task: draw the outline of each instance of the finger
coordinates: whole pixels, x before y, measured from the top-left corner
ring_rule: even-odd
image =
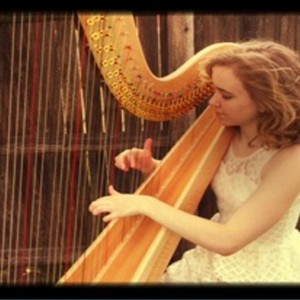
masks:
[[[114,158],[115,162],[115,166],[120,169],[126,172],[129,170],[129,163],[128,156],[130,152],[128,151],[130,150],[125,150],[124,152],[118,155]]]
[[[138,151],[140,151],[136,148],[132,148],[130,151],[130,153],[128,157],[130,163],[130,167],[134,169],[137,167],[137,163],[136,161],[138,158]]]
[[[99,214],[105,211],[105,207],[108,205],[104,203],[107,203],[107,198],[110,196],[104,196],[92,201],[89,205],[88,209],[93,215]]]
[[[93,202],[92,202],[89,207],[89,211],[94,215],[102,214],[101,213],[102,211],[101,210],[97,204]]]
[[[121,160],[121,164],[120,166],[121,170],[125,171],[125,172],[129,171],[129,169],[130,163],[127,155],[124,155],[122,162]]]
[[[109,197],[103,197],[102,199],[92,202],[89,208],[90,211],[94,216],[106,213],[112,213],[110,212],[114,209],[113,208],[111,204],[111,202],[112,201],[105,199]]]
[[[109,185],[108,190],[109,194],[112,195],[121,195],[121,193],[120,193],[114,189],[113,185]]]
[[[95,201],[91,202],[88,208],[89,211],[92,212],[93,212],[97,205],[97,200],[93,200]]]
[[[115,213],[110,213],[106,215],[102,218],[104,222],[109,222],[116,218],[117,218],[117,214]]]
[[[147,138],[144,143],[144,150],[152,155],[152,153],[153,139],[151,138]]]

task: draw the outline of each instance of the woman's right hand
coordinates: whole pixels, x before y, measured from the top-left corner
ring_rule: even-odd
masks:
[[[159,162],[152,157],[152,151],[153,139],[149,138],[145,140],[143,149],[133,147],[135,148],[125,150],[119,154],[115,158],[115,166],[124,171],[127,172],[130,168],[135,169],[140,171],[144,174],[150,174],[156,167]]]

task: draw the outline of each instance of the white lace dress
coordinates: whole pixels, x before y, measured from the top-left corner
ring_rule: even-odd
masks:
[[[234,254],[227,256],[223,256],[198,246],[184,253],[182,259],[170,265],[162,278],[162,282],[190,283],[209,282],[214,283],[218,282],[227,283],[300,283],[300,232],[295,228],[298,220],[300,208],[300,194],[290,208],[277,224],[256,240]],[[213,216],[212,220],[222,223],[226,222],[256,188],[260,182],[260,174],[263,167],[276,152],[276,150],[268,151],[262,148],[245,158],[236,157],[231,147],[230,147],[212,182],[212,187],[216,195],[219,213]]]

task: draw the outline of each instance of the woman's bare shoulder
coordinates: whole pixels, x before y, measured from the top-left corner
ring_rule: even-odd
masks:
[[[270,172],[275,172],[273,171],[279,170],[283,172],[291,173],[296,172],[298,175],[300,168],[300,144],[294,144],[296,145],[289,146],[279,150],[270,160],[264,168],[262,172],[262,177],[263,177]]]
[[[281,156],[285,158],[289,157],[291,159],[295,159],[300,158],[300,144],[296,144],[288,147],[286,147],[277,152],[279,157]]]

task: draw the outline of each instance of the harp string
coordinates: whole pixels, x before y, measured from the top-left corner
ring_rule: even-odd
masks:
[[[2,218],[3,222],[2,226],[2,238],[1,247],[2,251],[1,262],[1,281],[3,281],[5,276],[10,277],[10,271],[8,267],[7,271],[4,266],[4,263],[6,259],[6,235],[9,228],[7,228],[7,210],[9,206],[8,202],[9,182],[10,175],[9,174],[10,165],[9,156],[7,155],[5,163],[5,175],[4,179],[5,183],[5,190],[3,202],[2,207],[2,213],[3,217]],[[14,59],[12,59],[15,55],[15,38],[11,44],[10,55],[11,59],[10,66],[10,71],[9,78],[10,76],[9,94],[8,98],[9,98],[8,110],[7,129],[7,138],[6,153],[10,152],[12,126],[11,121],[12,123],[12,108],[13,90],[14,72],[13,74],[14,66]],[[12,36],[15,37],[16,33],[16,19],[15,14],[12,19],[11,32],[12,30]],[[10,255],[8,252],[8,261],[10,261]]]
[[[82,182],[88,182],[84,186],[83,191],[83,195],[87,187],[91,187],[91,177],[90,170],[89,155],[88,151],[84,151],[83,146],[85,144],[84,137],[87,133],[87,128],[91,127],[90,125],[91,121],[89,121],[89,127],[86,121],[91,119],[91,112],[89,118],[87,118],[86,107],[88,106],[88,102],[85,101],[89,98],[83,93],[83,85],[82,81],[83,77],[83,69],[86,69],[87,60],[86,56],[86,52],[84,48],[85,43],[82,43],[80,48],[79,33],[79,23],[77,23],[77,28],[75,32],[77,48],[77,61],[79,77],[80,94],[81,104],[82,118],[83,122],[82,127],[83,134],[81,136],[81,149],[80,170],[78,178],[78,183]],[[75,253],[80,253],[80,248],[82,244],[82,238],[84,233],[82,231],[83,223],[79,227],[79,222],[75,222],[73,232],[78,230],[77,239],[75,233],[73,242],[72,249],[76,249],[77,246],[79,250]],[[82,223],[84,221],[81,213],[81,219],[79,213],[87,209],[80,200],[80,194],[78,191],[76,201],[77,205],[76,207],[75,220],[79,219]],[[90,74],[87,75],[87,80],[96,81],[93,74],[93,78],[89,78]],[[70,261],[74,261],[76,257],[74,250],[73,255]],[[92,101],[90,112],[94,111],[93,110],[93,103]],[[103,224],[100,224],[100,228],[103,228]],[[79,60],[80,53],[81,51],[81,57]],[[101,148],[105,146],[102,144]],[[103,180],[99,183],[102,184]],[[109,148],[107,152],[110,152]],[[101,141],[101,135],[100,138]]]
[[[35,16],[36,21],[34,24],[33,32],[32,75],[30,79],[31,83],[29,92],[30,96],[28,106],[29,111],[28,138],[28,144],[26,154],[26,170],[25,191],[24,210],[23,217],[24,223],[22,233],[22,241],[20,279],[21,284],[28,281],[30,279],[26,275],[28,272],[28,266],[31,262],[31,255],[30,251],[33,240],[33,232],[32,234],[34,219],[34,203],[33,199],[36,182],[36,167],[37,169],[36,157],[33,151],[38,140],[37,131],[37,124],[38,90],[38,83],[39,69],[38,60],[40,52],[39,36],[41,28],[40,23],[38,20],[38,15]]]
[[[64,60],[59,61],[64,67],[65,74],[61,77],[62,97],[61,101],[64,118],[63,120],[64,132],[62,140],[58,139],[58,143],[62,143],[66,147],[66,151],[62,156],[59,163],[60,168],[59,173],[59,192],[62,197],[61,202],[61,206],[58,212],[58,219],[61,223],[61,230],[60,234],[57,234],[57,242],[56,247],[58,254],[58,272],[60,273],[65,270],[65,266],[62,262],[68,259],[68,252],[67,245],[69,242],[70,236],[67,230],[68,218],[68,212],[72,203],[68,193],[70,190],[70,161],[72,140],[74,112],[74,100],[72,90],[72,75],[75,76],[73,70],[71,69],[72,63],[72,55],[73,27],[72,21],[65,14],[64,19],[64,25],[65,29],[63,33],[63,50],[65,53]]]
[[[26,171],[26,143],[27,135],[26,131],[27,125],[27,113],[29,105],[29,98],[30,66],[31,37],[32,29],[32,16],[30,13],[28,16],[27,24],[23,14],[21,14],[20,19],[20,25],[21,34],[20,49],[23,49],[22,45],[23,39],[23,33],[26,29],[26,37],[24,34],[24,43],[27,42],[28,46],[25,55],[25,59],[26,63],[24,72],[25,72],[24,88],[23,99],[24,107],[23,105],[22,127],[21,142],[20,149],[21,147],[20,159],[21,161],[19,167],[20,175],[20,179],[18,193],[18,219],[16,231],[17,231],[16,238],[15,253],[16,261],[15,265],[14,272],[13,282],[18,282],[20,275],[19,270],[17,267],[19,263],[20,257],[19,249],[21,249],[23,221],[22,219],[23,207],[23,188],[25,185],[24,175]],[[8,263],[8,269],[10,269],[10,263]],[[21,60],[20,62],[19,62],[21,67]],[[18,120],[16,117],[16,122]],[[13,57],[10,58],[13,60]],[[15,16],[12,17],[15,18]],[[21,83],[20,86],[21,89]]]
[[[58,155],[53,155],[53,164],[52,171],[57,180],[50,180],[50,204],[51,202],[49,213],[49,234],[47,246],[48,251],[46,269],[46,282],[54,282],[56,272],[59,268],[58,262],[60,261],[59,244],[59,235],[61,234],[61,230],[57,223],[62,217],[62,211],[63,199],[61,198],[57,202],[56,193],[57,191],[61,197],[62,195],[61,190],[62,166],[63,164],[62,159],[64,156],[62,153],[61,157]],[[57,105],[57,115],[59,116],[54,127],[55,128],[54,133],[50,134],[50,142],[59,145],[61,139],[61,144],[65,145],[64,141],[66,134],[66,123],[65,102],[64,98],[65,94],[62,87],[63,79],[62,72],[60,72],[57,79],[58,85],[57,84],[58,92],[58,101],[53,100],[52,105]],[[66,34],[65,36],[66,26],[63,26],[62,33],[62,49],[64,49]],[[65,51],[62,51],[59,62],[62,63],[65,59]],[[60,31],[55,21],[53,27],[54,32]],[[63,24],[66,25],[66,18],[63,19]],[[53,263],[53,266],[50,264]]]
[[[11,150],[13,154],[12,169],[12,184],[14,184],[16,180],[16,173],[14,167],[16,164],[17,155],[16,146],[16,138],[14,138],[12,145],[14,145]],[[10,248],[12,247],[13,229],[13,221],[12,223],[13,218],[10,218],[10,221],[8,227],[9,244],[8,247]],[[11,261],[11,252],[8,252],[8,256],[7,258],[9,264]],[[16,122],[14,126],[12,126],[12,131],[16,132],[17,128],[17,125]],[[10,203],[11,207],[10,209],[13,211],[14,209],[14,203]],[[19,76],[17,76],[16,80],[17,84],[21,81],[19,81]],[[8,278],[10,275],[10,271],[8,268],[7,272]],[[6,202],[5,205],[8,205],[7,200],[8,200],[6,197],[5,202]],[[15,31],[15,27],[13,24],[13,32]],[[14,25],[15,24],[15,20],[13,20]],[[14,194],[14,190],[12,190],[13,195]],[[17,85],[17,88],[19,88],[19,85]],[[8,145],[10,144],[8,141]],[[15,113],[18,113],[18,109],[17,112]],[[16,90],[19,91],[19,90],[20,89]],[[14,135],[13,135],[14,137],[16,136]],[[3,270],[2,267],[1,270]],[[17,64],[18,66],[18,61]]]
[[[161,32],[161,17],[160,15],[156,15],[156,22],[157,42],[157,63],[158,77],[162,77],[163,74],[162,69],[162,48],[161,41],[162,37]],[[164,125],[163,121],[160,121],[159,123],[159,127],[157,127],[156,132],[155,134],[154,132],[154,136],[156,136],[158,135],[160,139],[163,135],[162,133],[163,131]],[[171,135],[168,135],[168,140],[167,144],[170,145],[171,139]],[[159,150],[158,146],[156,149],[156,153],[154,153],[154,157],[158,157],[158,148]],[[158,132],[162,134],[160,134],[156,133]]]
[[[86,77],[86,86],[97,86],[95,90],[86,88],[86,99],[90,99],[96,98],[98,102],[92,102],[90,109],[89,128],[93,129],[92,116],[92,112],[99,107],[100,115],[100,126],[99,146],[92,161],[97,162],[94,174],[94,177],[91,184],[96,187],[96,193],[91,195],[90,201],[96,197],[96,195],[103,194],[104,189],[108,183],[107,176],[110,164],[108,156],[111,150],[105,145],[109,145],[108,140],[110,127],[108,122],[110,117],[109,112],[109,108],[107,108],[107,101],[104,95],[107,91],[101,82],[98,75],[97,68],[93,61],[93,57],[86,47],[84,49],[88,56],[88,65]],[[96,236],[104,229],[104,225],[101,219],[97,218],[92,218],[92,224],[89,235],[88,244],[90,244],[94,238]],[[86,45],[86,38],[84,34],[82,34],[82,46]],[[81,29],[78,21],[78,27]],[[87,204],[84,210],[87,210]],[[114,118],[114,113],[111,117]],[[90,71],[92,68],[93,72]]]
[[[81,116],[81,127],[82,134],[76,138],[76,144],[78,144],[79,152],[80,158],[76,165],[79,164],[79,169],[76,182],[73,182],[73,188],[78,187],[82,182],[86,182],[86,181],[90,176],[90,169],[89,154],[88,150],[84,150],[86,136],[87,134],[87,121],[85,97],[83,90],[83,79],[82,68],[84,68],[86,64],[85,52],[80,50],[79,40],[78,25],[75,29],[76,49],[76,60],[78,76],[78,101],[80,105],[78,105],[78,115],[81,111],[81,115],[77,119],[77,127],[80,125],[78,120]],[[73,231],[73,240],[71,248],[72,249],[71,258],[68,260],[73,262],[76,257],[76,253],[80,251],[80,247],[82,240],[82,236],[83,232],[81,231],[82,219],[82,215],[79,213],[84,209],[82,201],[80,201],[81,195],[79,188],[77,188],[75,195],[76,195],[76,208],[73,213],[74,219],[73,229],[71,223],[69,229]],[[85,183],[82,191],[85,191],[87,185]],[[79,137],[80,139],[80,145],[79,142]]]
[[[111,131],[113,133],[110,139],[107,144],[108,146],[108,152],[106,149],[105,151],[108,156],[108,162],[112,162],[108,170],[108,180],[107,184],[104,188],[102,194],[106,194],[108,185],[111,184],[116,185],[116,176],[117,171],[114,166],[113,161],[118,152],[118,148],[112,145],[122,145],[126,147],[127,143],[126,136],[124,137],[124,133],[128,134],[127,127],[127,122],[126,113],[122,107],[117,103],[113,104],[115,100],[110,90],[107,86],[105,82],[105,86],[106,94],[110,96],[108,99],[112,106],[115,106],[115,109],[113,109],[113,116],[109,118],[111,125]],[[107,243],[103,246],[105,247],[104,254],[104,259],[107,260],[110,254],[107,250],[108,248]],[[114,24],[106,24],[106,20],[99,25],[101,30],[105,30],[105,26],[114,26]],[[124,187],[124,178],[118,184]],[[121,28],[118,28],[118,34],[121,34]],[[125,224],[123,224],[122,235],[123,237],[124,228]],[[101,51],[99,54],[102,60],[102,55]],[[114,42],[115,43],[119,42],[116,39]],[[117,45],[115,44],[112,46],[114,47]],[[109,240],[106,242],[109,243]]]
[[[62,197],[57,212],[57,217],[61,222],[60,230],[56,232],[55,241],[55,251],[58,258],[55,267],[55,272],[53,272],[53,281],[55,281],[54,275],[61,274],[69,263],[68,260],[71,256],[69,247],[72,240],[72,234],[69,230],[68,223],[72,217],[70,214],[74,207],[74,203],[73,186],[75,167],[72,163],[76,154],[72,156],[73,140],[76,141],[76,132],[74,128],[76,120],[75,109],[77,102],[77,93],[78,89],[73,90],[78,75],[76,71],[73,53],[75,48],[74,42],[75,38],[73,34],[74,32],[73,16],[65,14],[63,18],[63,28],[59,27],[58,30],[63,30],[63,57],[57,62],[63,66],[59,73],[60,77],[61,96],[60,107],[62,114],[62,119],[63,135],[60,134],[62,128],[57,127],[57,144],[62,144],[65,148],[61,156],[57,161],[60,167],[59,172],[59,193]],[[54,199],[54,205],[58,201]]]
[[[136,122],[136,126],[132,126],[134,120],[133,116],[129,114],[121,105],[118,105],[118,110],[119,116],[117,116],[119,131],[118,138],[116,134],[115,143],[122,145],[122,150],[126,149],[130,149],[131,147],[141,145],[142,135],[142,130],[143,120],[139,120]],[[110,24],[106,24],[103,21],[104,26],[103,30],[105,31],[106,27],[109,26],[116,28],[117,35],[110,37],[113,48],[116,48],[120,43],[124,45],[124,41],[121,37],[125,34],[126,29],[122,28],[121,24],[114,19],[113,19]],[[124,176],[119,183],[117,188],[124,192],[132,192],[136,187],[138,181],[140,177],[138,172],[132,172],[129,182]],[[122,46],[126,51],[124,61],[122,67],[122,72],[126,72],[126,68],[130,68],[130,58],[132,53],[132,49],[122,45]],[[131,227],[132,225],[130,220],[124,220],[122,223],[122,240],[124,240],[126,233]],[[118,171],[114,168],[112,171],[112,181],[115,178]],[[128,76],[127,79],[135,84],[134,76]],[[136,145],[131,144],[133,140],[136,141]],[[115,157],[117,154],[115,150],[113,153]],[[109,258],[106,254],[105,261]]]
[[[30,111],[31,115],[30,121],[34,123],[30,127],[32,143],[29,144],[32,165],[28,170],[32,170],[31,186],[30,209],[30,218],[28,242],[27,248],[29,253],[27,254],[28,258],[22,274],[28,284],[31,280],[35,282],[40,271],[38,265],[38,258],[42,255],[41,246],[43,241],[42,226],[42,210],[44,195],[43,182],[45,174],[44,172],[45,164],[45,152],[49,99],[49,73],[50,67],[47,63],[47,55],[48,48],[46,45],[46,36],[48,41],[46,14],[36,14],[35,20],[34,55],[33,60],[37,62],[34,66],[37,78],[33,82],[32,92],[36,94],[31,105]],[[34,115],[37,116],[35,120],[31,117]]]
[[[34,188],[40,200],[35,203],[35,196],[33,192],[32,197],[32,214],[35,218],[32,218],[35,223],[31,222],[31,228],[30,232],[31,238],[30,248],[33,249],[28,265],[33,267],[33,281],[37,281],[38,265],[38,261],[41,238],[42,238],[41,231],[41,216],[43,196],[43,184],[42,184],[44,176],[45,148],[45,138],[47,119],[48,101],[49,103],[48,90],[48,84],[47,71],[49,70],[49,66],[47,63],[47,54],[46,41],[47,31],[46,14],[40,16],[41,20],[40,39],[40,61],[38,61],[40,67],[39,74],[37,105],[37,129],[36,149],[41,148],[41,151],[35,151],[35,155]],[[44,86],[43,81],[46,81]],[[43,69],[47,70],[45,73]]]
[[[18,148],[17,131],[17,122],[15,121],[14,139],[12,152],[13,154],[13,165],[12,186],[16,185],[15,184],[17,179],[16,176],[17,154],[18,153],[17,146]],[[13,218],[11,218],[9,226],[10,231],[9,236],[8,250],[13,248],[14,226]],[[18,72],[17,85],[16,94],[16,98],[17,106],[20,101],[20,72]],[[11,264],[13,260],[12,255],[13,255],[11,251],[9,251],[7,261],[8,265]],[[23,43],[22,42],[22,37],[23,29],[22,27],[23,23],[21,22],[21,31],[19,44]],[[15,203],[11,201],[11,211],[15,211]],[[11,275],[11,271],[8,267],[7,272],[7,276],[10,277]],[[19,70],[20,66],[20,53],[18,57],[19,61],[17,61],[18,67]],[[12,191],[13,199],[15,196],[15,189],[13,189]],[[16,115],[18,116],[19,114],[19,110],[17,107]],[[15,24],[15,18],[11,21]],[[15,28],[11,29],[14,33],[15,29]],[[15,27],[15,25],[12,26]],[[0,269],[3,270],[3,268]],[[9,146],[9,141],[8,144]]]
[[[69,135],[69,141],[70,149],[75,149],[75,151],[70,151],[68,157],[69,161],[68,164],[70,168],[69,175],[70,180],[69,184],[69,188],[67,222],[67,236],[65,248],[65,268],[67,269],[69,265],[72,260],[72,246],[74,239],[74,229],[76,221],[74,215],[76,212],[76,203],[78,199],[76,196],[77,177],[79,172],[78,167],[79,159],[80,151],[79,153],[80,145],[80,137],[82,133],[82,109],[80,96],[80,92],[78,89],[78,77],[79,75],[75,66],[70,72],[70,80],[72,96],[71,103],[72,103],[71,112],[72,119],[70,125],[70,133],[74,133]],[[75,24],[74,15],[72,17],[70,29],[70,37],[69,46],[70,52],[69,54],[71,58],[72,56],[71,50],[75,48],[76,50],[76,40],[74,35],[75,31],[74,24]],[[75,56],[75,62],[76,60],[76,54]],[[73,139],[74,134],[74,141]],[[76,61],[75,64],[76,67]]]
[[[20,114],[19,103],[20,105],[21,74],[20,69],[21,71],[22,52],[20,51],[18,56],[16,60],[16,63],[18,71],[18,75],[16,79],[16,104],[15,109],[16,107],[15,115],[16,115],[14,127],[14,132],[12,136],[14,137],[12,153],[13,153],[12,180],[12,187],[15,186],[17,180],[16,175],[17,177],[16,170],[18,158],[18,130],[19,130],[17,121]],[[13,249],[13,241],[15,228],[14,227],[14,222],[12,217],[9,225],[9,229],[10,233],[8,249]],[[23,32],[24,30],[23,25],[23,21],[21,18],[20,25],[20,37],[17,43],[18,43],[17,47],[21,47],[23,40]],[[8,259],[7,263],[9,266],[12,262],[12,251],[8,251]],[[15,203],[15,201],[11,201],[11,212],[15,211],[15,204],[20,206],[20,202]],[[11,271],[8,267],[8,277],[15,276],[16,278],[17,274],[16,273],[11,275]],[[13,187],[12,190],[12,198],[14,199],[17,193]],[[14,17],[13,22],[15,28],[16,20]],[[18,226],[17,229],[17,238],[19,235]],[[13,32],[16,31],[14,27]],[[22,218],[17,218],[20,219]],[[14,247],[17,248],[19,247]]]
[[[69,19],[66,14],[65,18],[67,25],[65,45],[66,57],[66,81],[65,86],[66,90],[65,101],[66,104],[65,111],[67,117],[65,126],[66,130],[66,138],[65,142],[67,146],[66,154],[63,158],[64,163],[61,165],[66,166],[61,182],[64,187],[63,190],[63,202],[64,202],[62,218],[63,218],[62,231],[59,244],[60,255],[59,273],[63,272],[69,266],[70,252],[72,234],[70,224],[73,222],[72,211],[74,211],[74,205],[73,182],[76,170],[75,171],[76,166],[72,164],[76,159],[76,152],[72,155],[73,138],[76,142],[76,123],[78,116],[76,114],[77,100],[77,96],[74,92],[75,81],[77,76],[76,69],[73,69],[74,65],[73,57],[74,45],[74,23],[73,14]]]
[[[155,122],[148,121],[143,118],[139,118],[139,127],[137,127],[135,134],[135,140],[137,141],[137,145],[142,148],[144,141],[147,136],[144,135],[148,132],[149,137],[155,137],[154,143],[160,139],[159,129],[158,124],[159,123],[161,124],[161,122]],[[130,188],[130,192],[134,192],[140,183],[141,181],[141,177],[139,173],[136,173],[136,176],[132,176],[132,182]],[[153,45],[153,49],[159,49],[160,35],[159,29],[156,22],[155,26],[156,38],[153,37],[153,41],[151,44]],[[136,30],[139,38],[141,41],[141,32],[140,27],[143,23],[141,21],[139,16],[135,16],[135,20]],[[161,72],[160,57],[160,53],[161,52],[157,51],[157,66],[151,66],[158,70],[158,74],[162,73]],[[135,85],[140,89],[141,93],[144,93],[144,90],[140,82]],[[129,80],[131,82],[136,83],[136,79],[133,75]],[[158,15],[153,17],[157,22]],[[131,51],[135,51],[135,49],[131,47]],[[125,70],[125,73],[129,73],[128,70]],[[133,55],[130,53],[130,57]],[[155,153],[152,154],[155,156]]]
[[[75,236],[74,236],[76,225],[76,221],[75,217],[76,211],[76,204],[77,202],[76,195],[77,177],[79,173],[78,167],[80,151],[80,139],[82,131],[82,109],[80,95],[80,82],[78,82],[78,76],[81,76],[78,72],[78,61],[77,52],[76,50],[75,60],[75,64],[74,69],[71,73],[73,74],[72,83],[72,94],[73,92],[71,103],[75,103],[72,107],[72,111],[73,121],[72,119],[71,124],[70,132],[74,132],[74,139],[72,134],[69,135],[70,149],[75,149],[71,152],[70,150],[70,177],[68,196],[69,194],[69,203],[67,221],[67,239],[65,249],[65,259],[66,263],[65,268],[68,268],[70,260],[72,259],[72,245],[74,241]],[[73,25],[69,28],[71,29],[70,36],[74,37],[70,44],[76,46],[74,47],[77,51],[77,42],[74,35],[75,29]]]
[[[80,82],[78,82],[78,69],[77,52],[76,50],[74,69],[70,67],[71,72],[70,77],[71,91],[72,95],[71,98],[72,108],[71,117],[72,115],[70,126],[71,124],[70,133],[74,132],[73,134],[69,134],[69,145],[70,143],[69,161],[70,173],[68,178],[70,179],[69,184],[68,190],[66,193],[68,196],[67,223],[66,231],[67,235],[66,240],[65,251],[64,255],[66,264],[65,267],[67,269],[70,263],[69,263],[72,258],[72,246],[74,239],[74,230],[76,225],[75,218],[74,214],[76,214],[76,189],[78,172],[79,154],[80,141],[82,121],[82,114],[80,94]],[[72,37],[72,40],[70,40],[70,52],[69,54],[72,58],[71,48],[75,45],[74,49],[77,50],[76,36],[74,36],[75,30],[72,20],[71,19],[70,33],[70,37]]]
[[[49,230],[48,239],[46,243],[46,259],[45,282],[53,282],[57,264],[56,257],[54,249],[57,249],[58,245],[57,240],[55,237],[59,232],[59,228],[57,224],[56,216],[59,216],[60,206],[61,201],[56,202],[56,198],[54,192],[57,188],[57,180],[52,180],[48,175],[47,179],[49,180],[50,192],[51,193],[50,200],[51,205],[48,213],[49,219]],[[62,126],[61,121],[63,117],[57,119],[56,130],[54,131],[53,138],[51,134],[48,137],[48,141],[50,145],[54,141],[54,145],[58,145],[59,137],[59,132],[64,130],[59,130]],[[54,41],[55,37],[55,33],[57,30],[56,21],[54,20],[54,16],[52,13],[50,24],[50,46]],[[54,155],[53,171],[54,177],[57,173],[59,160],[59,155]],[[51,54],[49,50],[48,63],[50,67],[51,62],[55,54],[51,47]],[[63,115],[63,111],[60,104],[58,107],[58,115]],[[50,83],[50,77],[52,73],[49,67],[47,78]],[[54,104],[56,104],[52,98],[49,104],[49,108]],[[58,88],[60,90],[61,84],[59,84]],[[64,57],[64,52],[62,52],[62,57]],[[61,96],[61,91],[57,94]],[[62,76],[59,80],[62,81]],[[48,113],[51,114],[51,109]],[[54,266],[53,268],[52,263]]]

